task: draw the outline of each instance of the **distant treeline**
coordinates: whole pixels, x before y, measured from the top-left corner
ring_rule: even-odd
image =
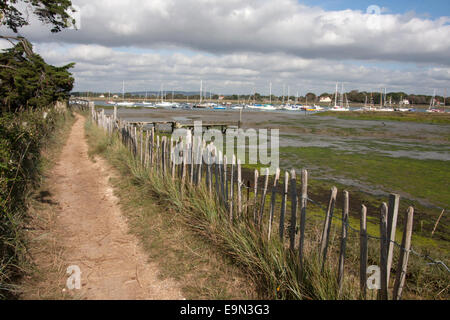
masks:
[[[388,92],[384,98],[387,103],[397,104],[406,99],[412,104],[429,104],[433,96],[427,95],[422,95],[408,94],[404,92]],[[256,102],[264,102],[270,100],[270,96],[265,96],[258,93],[249,95],[220,95],[208,93],[204,95],[203,99],[216,101],[220,98],[224,100]],[[366,103],[380,104],[381,96],[381,92],[362,92],[354,90],[349,92],[345,93],[349,102],[354,103]],[[168,93],[164,95],[164,99],[169,100],[182,100],[197,101],[201,98],[199,94],[185,93]],[[308,93],[304,96],[298,97],[299,102],[319,102],[321,98],[329,97],[334,101],[334,93],[322,93],[320,96],[313,93]],[[122,99],[122,94],[118,94],[93,92],[73,92],[72,95],[76,97],[91,97],[100,98],[102,95],[105,99],[112,98],[115,94]],[[125,93],[125,99],[141,99],[145,97],[146,93]],[[280,96],[272,95],[272,102],[281,102],[289,100],[287,96]],[[436,96],[436,101],[442,104],[450,105],[450,100],[441,96]],[[148,99],[161,99],[160,95],[154,93],[146,95]],[[297,101],[296,96],[290,96],[289,101]]]

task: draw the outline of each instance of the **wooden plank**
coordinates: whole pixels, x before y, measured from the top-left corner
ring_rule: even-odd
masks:
[[[282,200],[280,216],[279,229],[279,234],[280,242],[284,243],[284,233],[285,217],[287,202],[288,193],[289,185],[289,173],[290,172],[286,171],[284,177],[284,191],[282,196]]]
[[[255,168],[254,175],[254,194],[253,213],[253,219],[255,226],[258,222],[258,199],[258,187],[259,171],[256,169]]]
[[[387,264],[388,244],[387,227],[387,223],[388,207],[386,203],[382,203],[380,210],[380,273],[380,283],[379,300],[388,300],[388,285],[387,278],[388,280],[387,271]]]
[[[398,216],[400,197],[398,194],[390,194],[389,199],[388,213],[387,234],[388,243],[387,266],[387,282],[389,286],[390,274],[392,264],[394,249],[394,245],[396,233],[396,229]]]
[[[338,275],[338,279],[339,297],[341,296],[343,287],[344,273],[345,255],[346,251],[346,247],[348,235],[348,231],[349,209],[349,194],[347,190],[343,192],[344,197],[342,217],[341,241],[340,250],[339,260]]]
[[[394,285],[393,300],[400,300],[402,295],[404,285],[406,280],[407,268],[411,246],[411,240],[413,229],[414,207],[409,207],[406,213],[405,219],[405,223],[402,241],[400,254],[398,264],[396,277]]]
[[[363,204],[361,209],[360,224],[360,284],[361,296],[365,301],[367,290],[367,274],[368,252],[368,244],[367,221],[367,209]]]
[[[301,198],[300,219],[300,228],[299,251],[299,276],[303,271],[304,248],[305,231],[306,223],[306,214],[308,198],[308,171],[305,169],[303,169],[302,172]]]
[[[331,189],[331,193],[327,209],[321,241],[320,252],[320,256],[322,264],[322,271],[325,265],[328,247],[329,241],[329,237],[331,229],[332,221],[334,210],[337,194],[337,189],[338,188],[334,187]]]
[[[197,185],[200,186],[202,182],[202,175],[203,157],[205,148],[203,144],[203,142],[200,146],[200,150],[198,166],[197,177]]]
[[[238,217],[239,219],[242,215],[242,179],[241,164],[241,160],[239,159],[237,159],[237,203]]]
[[[163,175],[166,175],[167,168],[166,163],[166,158],[167,138],[168,137],[164,136],[162,137],[161,154],[161,159],[162,169]]]
[[[297,220],[297,213],[298,199],[296,182],[296,172],[293,168],[291,171],[291,178],[290,182],[291,188],[291,209],[290,232],[290,250],[294,252],[295,246],[295,238],[297,223],[296,218]]]
[[[212,152],[212,144],[209,144],[208,147],[208,152],[207,150],[208,157],[207,172],[207,176],[208,188],[210,196],[212,196],[212,172],[211,168],[213,159]]]
[[[439,223],[445,212],[445,209],[443,209],[441,213],[436,221],[436,222],[434,226],[433,230],[431,234],[431,236],[432,238],[434,234],[439,224]]]
[[[194,174],[194,162],[195,164],[194,157],[194,140],[192,136],[191,138],[191,142],[189,150],[189,157],[190,167],[189,165],[190,171],[189,181],[191,185],[193,184]]]
[[[140,148],[140,163],[142,167],[143,164],[143,148],[144,144],[143,139],[143,129],[141,126],[139,132]]]
[[[156,144],[156,153],[155,151],[156,157],[156,167],[157,171],[159,171],[160,161],[160,137],[161,136],[157,135]]]
[[[268,237],[268,241],[270,241],[272,232],[272,227],[274,219],[275,208],[276,202],[276,190],[278,186],[278,182],[280,177],[280,170],[281,169],[277,168],[272,189],[271,201],[271,205],[269,218]]]
[[[259,216],[258,221],[258,227],[262,230],[264,214],[265,205],[268,187],[268,185],[270,176],[269,172],[270,173],[268,168],[266,168],[265,177],[265,181],[263,191],[261,196],[261,200]]]
[[[228,160],[226,156],[227,155],[224,155],[223,162],[223,181],[224,191],[223,189],[224,197],[224,203],[226,204],[226,208],[228,208],[228,199],[229,195],[228,180]]]
[[[230,222],[233,222],[234,198],[234,178],[235,164],[236,160],[235,155],[233,155],[231,164],[230,179],[230,193],[229,210],[229,214]]]

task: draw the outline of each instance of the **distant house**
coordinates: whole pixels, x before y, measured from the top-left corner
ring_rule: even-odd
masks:
[[[103,94],[98,97],[100,98],[105,98],[105,96]]]
[[[330,97],[326,96],[327,97],[321,97],[320,99],[320,103],[331,103],[332,101]]]
[[[405,99],[400,103],[404,105],[409,105],[410,104],[409,100]]]

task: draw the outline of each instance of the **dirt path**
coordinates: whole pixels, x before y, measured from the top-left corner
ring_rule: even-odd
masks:
[[[85,119],[77,114],[77,120],[71,131],[68,141],[64,147],[59,161],[53,170],[49,183],[49,187],[55,201],[59,203],[60,211],[56,220],[57,238],[64,248],[63,258],[66,266],[77,265],[81,268],[82,289],[73,293],[85,299],[112,299],[116,300],[141,299],[183,299],[180,288],[174,281],[158,279],[158,266],[148,261],[137,240],[133,235],[129,234],[126,219],[122,216],[118,204],[118,199],[113,195],[113,191],[109,184],[109,169],[105,161],[101,159],[96,159],[95,163],[88,158],[88,147],[85,137],[84,129]]]

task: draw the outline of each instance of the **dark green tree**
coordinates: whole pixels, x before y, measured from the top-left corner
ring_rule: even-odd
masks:
[[[59,100],[67,99],[73,87],[74,80],[68,70],[75,64],[69,64],[62,67],[51,66],[44,61],[41,56],[33,52],[33,48],[30,42],[23,37],[5,36],[0,35],[0,38],[5,39],[11,43],[12,47],[0,53],[0,100],[1,112],[14,111],[24,108],[46,107]],[[28,20],[24,18],[24,13],[17,8],[22,5],[38,17],[40,21],[52,25],[51,32],[58,32],[65,28],[75,24],[74,19],[70,17],[69,11],[73,11],[71,0],[11,0],[7,1],[0,1],[0,26],[5,26],[16,34],[19,28],[29,24]]]
[[[17,33],[18,29],[30,23],[24,16],[29,14],[20,11],[17,5],[22,4],[24,8],[25,6],[35,15],[36,15],[41,22],[52,25],[51,32],[58,32],[67,27],[75,24],[75,20],[71,16],[69,12],[75,12],[75,9],[72,8],[72,4],[70,0],[2,0],[0,3],[0,25],[5,25],[14,32]]]
[[[32,46],[25,38],[17,38],[21,40],[11,48],[5,50],[0,55],[0,103],[2,107],[2,113],[9,111],[15,111],[21,108],[30,108],[46,107],[59,100],[63,100],[67,99],[73,87],[74,80],[69,71],[75,64],[69,64],[62,67],[56,67],[48,64],[43,60],[41,56],[32,51]]]

